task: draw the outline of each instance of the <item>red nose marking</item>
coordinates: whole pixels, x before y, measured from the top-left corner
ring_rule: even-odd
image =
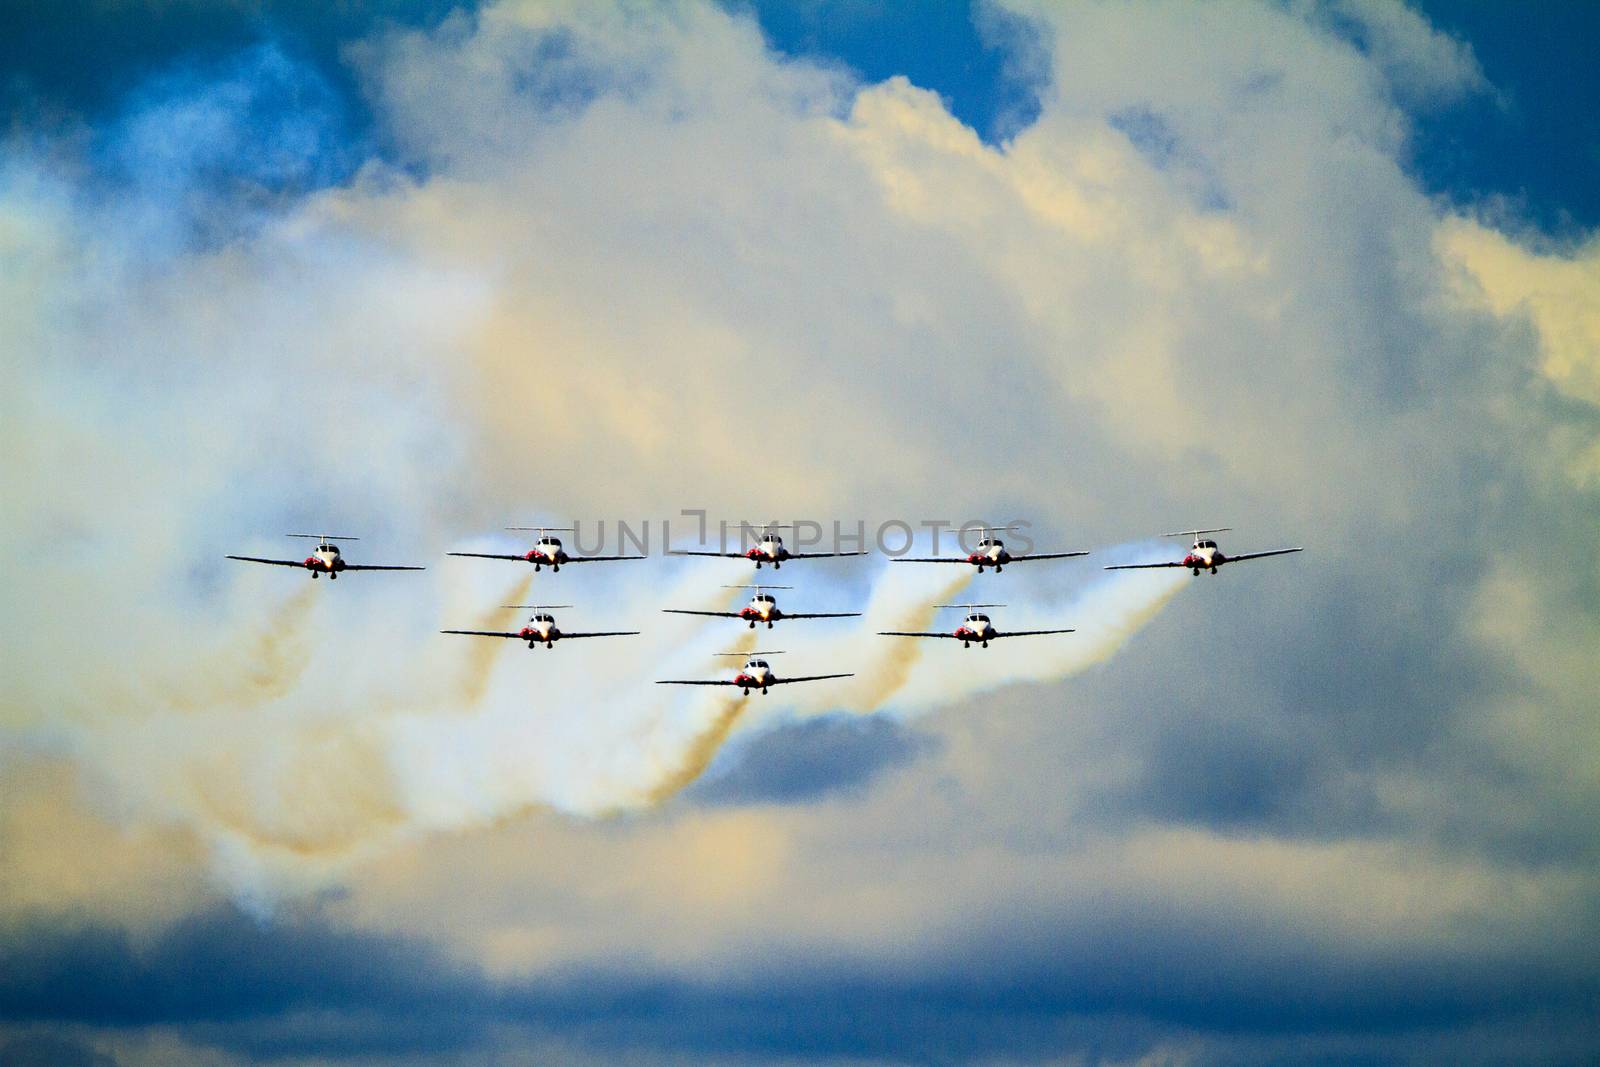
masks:
[[[531,550],[523,557],[530,562],[534,562],[540,555],[537,550]]]
[[[317,568],[321,566],[321,562],[316,556],[309,556],[304,562],[304,566],[308,568]]]

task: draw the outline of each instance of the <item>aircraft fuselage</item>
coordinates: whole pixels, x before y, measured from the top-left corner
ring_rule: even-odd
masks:
[[[765,623],[769,628],[784,616],[776,604],[765,603],[748,605],[740,610],[739,617],[749,623],[750,628],[755,628],[758,623]]]
[[[766,540],[745,552],[746,558],[754,562],[758,570],[764,563],[770,563],[774,569],[778,569],[782,562],[791,558],[781,541]]]
[[[561,636],[561,631],[553,623],[541,621],[527,624],[519,632],[519,637],[528,642],[530,649],[541,643],[550,648]]]
[[[1001,570],[1004,564],[1012,561],[1012,557],[1002,543],[996,542],[982,546],[967,556],[967,562],[976,566],[980,573],[988,567],[993,567],[997,573]]]
[[[775,676],[769,668],[753,667],[746,666],[735,678],[733,682],[743,690],[743,695],[748,696],[750,690],[754,688],[761,690],[762,694],[766,695],[769,685],[776,681]]]
[[[970,647],[970,643],[977,642],[983,647],[987,647],[988,640],[996,636],[996,632],[992,624],[986,621],[969,621],[964,623],[955,630],[953,635],[962,641],[964,647]]]
[[[1197,576],[1203,570],[1210,570],[1214,575],[1219,567],[1228,561],[1228,557],[1218,548],[1214,546],[1194,546],[1182,561],[1183,566],[1190,568],[1193,574]]]
[[[544,566],[549,566],[554,570],[559,571],[561,564],[568,562],[569,558],[562,547],[556,546],[540,545],[530,550],[525,556],[527,560],[535,565],[536,572]]]
[[[345,564],[336,548],[328,547],[319,547],[305,559],[303,566],[311,572],[314,579],[323,573],[327,573],[331,579],[336,578],[339,571],[345,569]]]

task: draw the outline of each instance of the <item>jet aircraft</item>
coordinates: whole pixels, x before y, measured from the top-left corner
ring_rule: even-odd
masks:
[[[505,605],[509,609],[530,609],[536,612],[518,632],[463,630],[442,630],[441,633],[514,639],[526,641],[530,650],[542,643],[547,649],[552,648],[556,642],[570,639],[637,635],[639,631],[604,631],[586,632],[564,631],[558,627],[552,611],[561,608],[570,608],[572,605]]]
[[[991,640],[1010,637],[1031,636],[1072,633],[1074,629],[1058,629],[1011,631],[998,630],[992,623],[989,617],[977,609],[1005,607],[1000,604],[935,605],[941,608],[965,608],[968,613],[962,623],[952,632],[918,632],[886,631],[878,632],[883,636],[959,639],[965,649],[975,642],[986,648]]]
[[[710,611],[683,609],[661,609],[667,613],[726,618],[742,619],[748,622],[749,628],[754,629],[761,622],[771,629],[775,622],[784,619],[803,619],[859,617],[861,613],[813,613],[787,612],[780,609],[775,598],[764,590],[771,589],[791,589],[791,586],[726,585],[722,588],[737,588],[752,589],[756,591],[747,605],[736,612]]]
[[[742,558],[753,561],[758,571],[764,564],[770,564],[775,570],[780,568],[783,562],[799,559],[858,556],[866,555],[866,551],[842,552],[791,552],[784,544],[781,536],[772,531],[791,528],[788,524],[769,524],[763,528],[760,542],[746,550],[738,551],[684,550],[669,550],[668,554],[707,557]]]
[[[645,559],[643,555],[611,555],[571,556],[566,552],[560,539],[548,535],[552,532],[571,532],[573,528],[537,527],[508,527],[507,530],[521,532],[536,532],[540,535],[534,547],[523,554],[503,554],[468,552],[449,552],[450,556],[494,559],[533,563],[536,573],[546,566],[558,573],[562,565],[592,562]]]
[[[732,680],[659,680],[657,684],[705,686],[739,686],[742,695],[747,697],[752,689],[759,689],[763,695],[767,694],[769,687],[784,684],[853,677],[852,673],[839,673],[809,676],[781,677],[774,673],[764,657],[783,653],[775,651],[743,653],[732,652],[717,654],[721,656],[745,656],[747,661]]]
[[[314,579],[325,573],[332,581],[345,571],[420,571],[426,568],[415,566],[403,566],[350,564],[345,562],[334,540],[351,541],[360,539],[352,536],[328,535],[288,534],[291,538],[315,539],[319,544],[304,560],[287,560],[231,555],[225,558],[243,561],[308,569]]]
[[[996,530],[1010,529],[1010,527],[981,527],[984,532],[974,551],[964,556],[918,557],[896,557],[895,562],[947,563],[975,565],[979,574],[991,566],[996,573],[1001,573],[1005,564],[1041,560],[1071,558],[1089,555],[1087,551],[1044,553],[1029,553],[1019,556],[1013,556],[1006,547],[1003,541],[993,535]]]
[[[1303,547],[1295,547],[1229,556],[1222,552],[1215,541],[1204,536],[1221,532],[1230,532],[1230,528],[1218,528],[1207,530],[1178,531],[1161,535],[1168,537],[1191,537],[1193,541],[1190,551],[1181,561],[1115,565],[1104,567],[1108,570],[1167,568],[1190,568],[1193,575],[1198,576],[1202,570],[1209,570],[1211,574],[1216,574],[1219,567],[1229,563],[1301,552]]]

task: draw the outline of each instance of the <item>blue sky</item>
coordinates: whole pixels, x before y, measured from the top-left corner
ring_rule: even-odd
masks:
[[[1493,90],[1415,116],[1414,166],[1425,187],[1468,204],[1503,197],[1510,212],[1547,231],[1569,237],[1600,225],[1600,76],[1589,58],[1590,44],[1600,33],[1600,10],[1583,0],[1551,0],[1532,17],[1513,5],[1461,0],[1429,0],[1418,7],[1438,28],[1469,44]],[[227,63],[252,46],[271,42],[310,65],[336,89],[351,135],[366,128],[367,107],[339,47],[387,24],[432,25],[461,6],[440,0],[407,0],[401,3],[308,8],[301,4],[217,5],[184,3],[110,6],[71,2],[34,8],[0,47],[8,106],[50,121],[80,117],[97,124],[166,76]],[[732,9],[753,12],[772,46],[782,52],[844,64],[872,82],[899,74],[944,96],[954,114],[990,139],[1002,138],[1032,116],[1038,86],[1015,21],[982,4],[925,0],[893,5],[849,0],[758,0],[731,4]]]
[[[1468,202],[1492,195],[1506,197],[1547,230],[1568,234],[1592,230],[1600,221],[1600,193],[1595,178],[1600,162],[1600,123],[1593,105],[1600,96],[1600,75],[1586,58],[1587,44],[1600,34],[1600,12],[1591,4],[1573,0],[1542,5],[1535,19],[1509,5],[1467,2],[1427,2],[1420,7],[1436,25],[1470,44],[1495,92],[1419,123],[1417,167],[1431,187]]]
[[[1600,989],[1600,780],[1595,773],[1600,627],[1600,154],[1592,4],[1183,4],[513,3],[463,13],[446,4],[80,3],[34,7],[0,43],[9,123],[0,168],[0,354],[13,380],[0,405],[7,500],[0,551],[33,561],[6,574],[0,745],[0,1064],[850,1063],[1594,1062]],[[503,527],[564,518],[677,518],[683,508],[825,520],[1026,515],[1035,544],[1094,555],[971,579],[876,559],[783,568],[785,604],[868,615],[781,636],[785,663],[856,671],[850,683],[733,704],[651,683],[718,669],[713,653],[757,637],[658,613],[737,602],[747,564],[663,559],[532,576],[444,552],[524,550]],[[221,557],[283,552],[280,531],[354,526],[363,559],[429,565],[426,574],[316,584]],[[583,626],[645,630],[623,656],[613,648],[487,649],[436,631],[514,623],[494,604],[566,602]],[[1075,626],[1068,640],[974,651],[874,642],[863,630],[942,626],[938,603],[996,599],[1009,626]],[[1200,576],[1101,571],[1172,550],[1156,533],[1193,523],[1233,526],[1227,548],[1306,545],[1306,553]]]

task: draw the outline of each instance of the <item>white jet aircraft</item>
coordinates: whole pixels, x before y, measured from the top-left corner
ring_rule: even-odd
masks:
[[[1080,557],[1088,555],[1088,551],[1080,551],[1049,553],[1031,553],[1014,557],[1006,548],[1003,541],[993,535],[994,531],[1011,529],[1011,527],[984,527],[979,528],[985,533],[974,551],[962,557],[894,557],[896,562],[941,563],[966,564],[976,566],[979,573],[990,567],[997,573],[1001,572],[1005,564],[1029,561]]]
[[[890,636],[959,639],[965,648],[976,642],[982,647],[987,647],[989,641],[1009,637],[1034,636],[1073,633],[1075,629],[1058,629],[1015,631],[1002,631],[995,628],[988,615],[981,613],[976,609],[1005,607],[1000,604],[935,605],[940,608],[964,608],[968,613],[964,621],[952,632],[919,632],[883,631],[878,634],[882,636]]]
[[[1204,569],[1215,575],[1218,568],[1227,563],[1300,552],[1305,549],[1297,547],[1229,556],[1222,552],[1214,540],[1208,539],[1203,536],[1221,532],[1230,532],[1230,528],[1218,528],[1207,530],[1176,531],[1162,535],[1168,537],[1189,537],[1193,539],[1192,548],[1181,561],[1106,566],[1107,570],[1165,568],[1189,568],[1196,577]]]
[[[866,551],[842,552],[791,552],[785,546],[780,535],[772,531],[791,528],[789,524],[769,524],[764,527],[760,543],[744,551],[669,550],[668,554],[677,555],[747,559],[753,561],[757,570],[766,562],[776,570],[780,568],[782,562],[799,559],[857,556],[867,555]]]
[[[591,562],[645,559],[640,555],[615,555],[571,556],[567,554],[560,539],[549,535],[550,531],[561,532],[571,532],[573,528],[537,527],[510,527],[506,530],[521,532],[536,532],[540,535],[534,548],[521,555],[466,552],[448,552],[450,556],[481,558],[528,562],[533,563],[537,572],[547,565],[558,573],[562,565]]]
[[[739,588],[756,590],[749,603],[737,612],[709,611],[682,609],[661,609],[666,613],[740,619],[747,621],[752,630],[762,621],[771,629],[775,622],[784,619],[805,619],[859,617],[861,613],[792,613],[781,610],[774,597],[763,591],[767,589],[791,589],[791,586],[725,585],[721,588]]]
[[[318,546],[304,560],[286,560],[230,555],[225,558],[243,561],[308,569],[313,580],[325,572],[332,581],[345,571],[420,571],[426,568],[415,566],[363,565],[346,563],[333,540],[351,541],[360,539],[355,537],[331,535],[288,534],[288,537],[318,540]]]
[[[770,686],[822,680],[853,677],[852,673],[839,673],[810,676],[780,677],[773,672],[763,657],[782,654],[776,651],[747,653],[719,653],[718,656],[747,656],[746,662],[732,680],[659,680],[657,684],[705,686],[739,686],[743,696],[748,696],[751,689],[759,689],[765,696]]]
[[[551,649],[557,641],[570,639],[638,635],[638,631],[571,632],[561,630],[556,624],[555,618],[550,612],[557,609],[570,608],[572,605],[505,605],[506,609],[530,609],[536,612],[518,632],[459,630],[442,630],[441,633],[514,639],[526,641],[530,650],[541,644]]]

